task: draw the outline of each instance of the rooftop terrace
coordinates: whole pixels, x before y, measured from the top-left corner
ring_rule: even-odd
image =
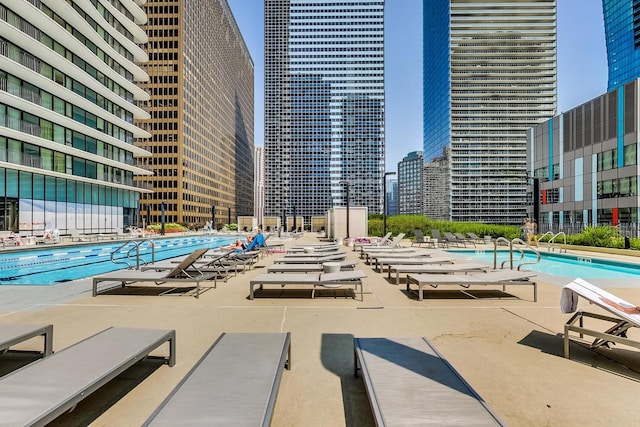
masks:
[[[284,372],[273,417],[273,426],[368,426],[374,424],[362,379],[353,377],[353,337],[427,337],[507,425],[603,425],[637,425],[636,405],[640,378],[640,352],[621,346],[594,351],[572,343],[570,360],[563,357],[562,327],[570,315],[562,314],[559,307],[561,284],[549,277],[538,276],[538,302],[533,302],[530,287],[507,289],[508,294],[488,289],[469,290],[475,299],[452,289],[431,293],[421,302],[402,285],[396,286],[361,261],[356,252],[348,251],[348,258],[357,262],[357,268],[366,271],[364,301],[343,297],[344,289],[323,289],[311,300],[309,289],[268,289],[249,301],[249,278],[265,271],[277,254],[265,257],[256,267],[204,292],[199,299],[177,292],[159,297],[156,285],[92,297],[90,279],[44,287],[0,286],[0,322],[54,323],[54,352],[110,326],[175,329],[177,333],[177,362],[174,368],[149,362],[139,364],[86,399],[72,412],[62,416],[52,425],[140,425],[155,409],[222,332],[268,332],[289,331],[292,335],[292,370]],[[627,300],[640,303],[640,280],[615,283],[607,290]],[[0,375],[23,363],[28,357],[11,352],[0,357]],[[42,343],[32,340],[14,348],[38,351]],[[317,241],[315,235],[307,234],[294,243]],[[599,308],[580,302],[580,306],[598,313]],[[638,339],[638,331],[629,330],[629,336]]]

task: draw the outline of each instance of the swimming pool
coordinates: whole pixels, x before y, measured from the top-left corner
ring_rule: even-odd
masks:
[[[111,254],[126,243],[130,243],[115,254],[114,259],[122,262],[126,261],[135,265],[135,256],[131,259],[127,259],[127,252],[134,247],[134,241],[125,242],[119,241],[114,242],[54,247],[24,251],[14,251],[0,254],[0,285],[50,285],[69,281],[117,270],[127,268],[125,263],[115,264],[111,261]],[[152,257],[156,261],[184,255],[201,248],[214,248],[234,242],[239,236],[187,236],[176,238],[162,238],[142,241],[138,241],[140,250],[140,259],[150,263]]]
[[[534,271],[556,276],[569,277],[580,277],[586,279],[636,279],[640,278],[640,265],[629,263],[565,254],[541,253],[541,263],[524,265],[521,270]],[[454,250],[450,251],[461,255],[466,258],[486,261],[493,265],[494,250]],[[520,262],[535,262],[537,257],[531,252],[526,253],[524,259],[517,261],[521,255],[514,251],[514,269]],[[509,250],[498,250],[497,262],[498,268],[504,260],[508,266]]]

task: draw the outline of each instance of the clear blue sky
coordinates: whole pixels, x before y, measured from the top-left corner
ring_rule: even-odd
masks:
[[[385,11],[385,36],[386,126],[386,163],[388,171],[396,171],[398,162],[411,151],[422,150],[422,0],[386,0]],[[557,0],[558,8],[558,112],[567,111],[605,92],[607,85],[607,70],[601,0]],[[264,0],[227,0],[254,61],[255,69],[255,146],[264,145]]]

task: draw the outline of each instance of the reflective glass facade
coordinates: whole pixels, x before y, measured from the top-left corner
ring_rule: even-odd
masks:
[[[308,221],[313,216],[322,215],[333,206],[344,206],[349,192],[349,205],[365,206],[373,213],[382,213],[384,161],[384,0],[265,0],[265,216],[290,216],[294,209]]]
[[[450,178],[450,219],[456,221],[476,221],[490,223],[519,224],[524,216],[526,204],[526,130],[535,124],[554,115],[557,103],[556,0],[520,0],[495,2],[480,0],[432,0],[425,3],[425,72],[424,81],[425,129],[424,152],[431,156],[441,156],[448,137]],[[448,107],[443,105],[443,99],[448,101]],[[424,157],[428,163],[434,157]],[[432,58],[436,59],[437,64],[431,64]],[[449,67],[446,74],[443,63]]]
[[[152,194],[145,195],[142,201],[145,212],[148,205],[152,222],[160,222],[162,202],[165,202],[166,220],[200,227],[215,216],[216,227],[221,229],[231,215],[231,222],[235,223],[237,216],[253,216],[254,171],[253,167],[254,67],[251,57],[226,0],[147,0],[144,6],[149,20],[144,27],[150,39],[145,47],[150,59],[145,66],[150,78],[145,87],[151,95],[151,101],[147,104],[152,118],[142,123],[152,134],[152,138],[137,143],[154,154],[151,159],[141,159],[140,163],[154,172],[153,178],[139,178],[138,183],[154,190]]]
[[[398,210],[400,215],[408,215],[410,214],[419,215],[423,213],[422,181],[423,162],[423,154],[420,150],[408,154],[402,161],[398,163]]]
[[[615,0],[602,0],[608,65],[608,91],[612,90],[629,82],[640,76],[640,0],[627,1]]]
[[[148,138],[150,134],[134,125],[134,119],[145,119],[149,115],[136,104],[150,96],[135,83],[148,79],[147,75],[136,63],[146,61],[147,57],[139,45],[146,42],[147,36],[140,27],[147,17],[137,1],[127,0],[110,2],[108,7],[97,1],[42,2],[25,0],[0,3],[0,153],[0,230],[19,231],[22,236],[42,235],[45,228],[58,229],[63,235],[74,229],[82,233],[100,233],[116,231],[136,222],[141,190],[134,186],[134,176],[150,173],[134,165],[134,156],[149,156],[148,152],[133,145],[134,138]]]

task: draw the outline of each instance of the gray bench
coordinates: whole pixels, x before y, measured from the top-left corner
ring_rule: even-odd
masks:
[[[282,374],[284,368],[291,369],[290,333],[225,333],[220,336],[184,378],[146,421],[143,426],[155,425],[170,426],[186,425],[227,426],[269,426]]]
[[[354,338],[354,356],[355,376],[360,370],[362,375],[374,417],[377,426],[420,425],[457,425],[490,426],[503,425],[502,421],[494,414],[483,400],[434,347],[424,338],[391,339],[387,338]]]
[[[52,353],[53,325],[12,324],[0,324],[0,355],[14,345],[42,335],[44,340],[43,349],[43,356],[48,356]]]
[[[64,349],[4,376],[0,380],[0,424],[9,426],[38,425],[45,425],[64,413],[71,410],[81,401],[166,342],[169,342],[169,355],[166,359],[170,367],[175,364],[175,330],[167,330],[127,328],[109,328]]]

